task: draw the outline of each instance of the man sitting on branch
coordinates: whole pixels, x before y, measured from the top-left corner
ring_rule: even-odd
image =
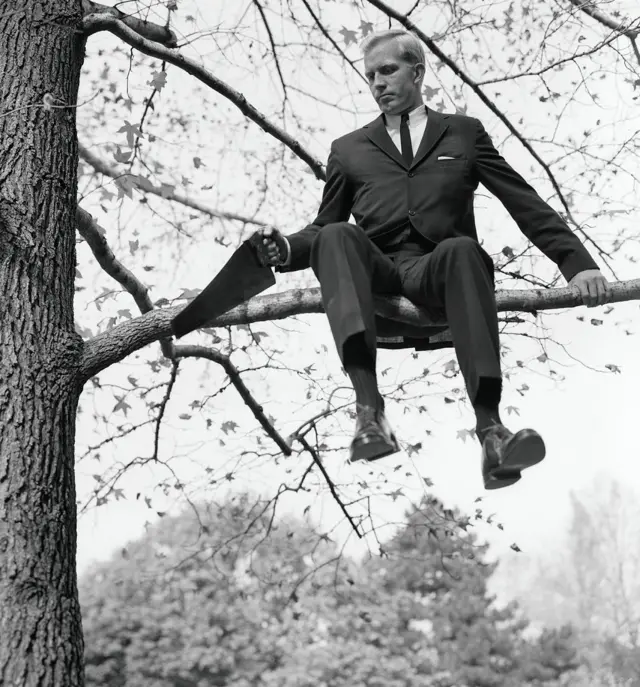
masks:
[[[499,412],[502,384],[493,262],[478,241],[473,206],[475,190],[480,182],[501,201],[526,237],[556,264],[568,283],[578,289],[586,306],[606,303],[610,287],[593,259],[565,222],[499,154],[480,121],[467,115],[438,113],[424,105],[421,93],[425,69],[425,54],[419,38],[403,30],[389,30],[369,36],[362,45],[366,78],[382,114],[372,122],[332,142],[327,168],[327,178],[318,215],[312,224],[287,237],[271,226],[263,230],[258,249],[261,261],[283,272],[312,268],[320,284],[323,303],[343,366],[352,382],[356,396],[357,422],[350,456],[352,461],[372,461],[398,451],[397,441],[386,420],[376,377],[377,336],[373,294],[403,295],[447,323],[462,375],[477,418],[476,434],[482,446],[482,469],[485,488],[494,490],[518,482],[522,470],[538,463],[546,456],[544,442],[536,431],[526,428],[514,434],[503,425]],[[433,348],[428,342],[414,342],[416,349]]]

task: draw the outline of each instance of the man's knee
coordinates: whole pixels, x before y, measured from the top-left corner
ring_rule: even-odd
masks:
[[[438,261],[443,261],[453,273],[457,273],[461,263],[465,263],[471,272],[478,269],[483,272],[489,275],[492,282],[494,281],[494,264],[491,258],[477,240],[467,236],[449,238],[439,243],[434,252],[438,253]]]
[[[453,237],[445,239],[438,244],[435,250],[447,253],[457,253],[482,252],[482,248],[477,240],[467,236],[461,236],[459,237]]]
[[[345,239],[361,238],[364,234],[363,230],[356,225],[348,222],[338,222],[328,224],[321,228],[314,239],[314,243],[320,243],[342,241]]]

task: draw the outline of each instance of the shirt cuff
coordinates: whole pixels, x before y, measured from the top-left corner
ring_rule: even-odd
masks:
[[[286,245],[287,253],[286,257],[284,261],[280,263],[280,267],[281,266],[285,267],[290,265],[291,263],[291,256],[292,258],[290,244],[287,238],[283,236],[283,239]]]

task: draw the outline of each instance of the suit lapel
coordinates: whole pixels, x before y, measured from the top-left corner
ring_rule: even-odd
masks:
[[[431,153],[444,134],[448,126],[446,119],[449,117],[427,108],[427,126],[417,152],[414,157],[411,167],[416,166]]]
[[[427,108],[427,125],[422,139],[411,165],[412,168],[418,164],[431,153],[444,134],[448,127],[447,120],[448,116]],[[400,152],[389,136],[385,126],[384,117],[381,115],[372,122],[364,127],[365,134],[373,143],[406,170],[407,166]]]
[[[400,152],[389,136],[385,126],[383,114],[369,124],[363,127],[365,135],[379,148],[386,154],[404,168],[407,169],[407,166]]]

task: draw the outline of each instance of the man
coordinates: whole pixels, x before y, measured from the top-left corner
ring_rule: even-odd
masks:
[[[377,336],[373,294],[400,294],[446,319],[458,360],[477,419],[476,434],[482,446],[482,470],[486,489],[502,488],[520,480],[522,470],[544,459],[545,445],[539,434],[529,428],[514,434],[504,427],[500,417],[501,377],[498,324],[494,287],[493,262],[478,242],[473,209],[474,192],[480,182],[499,199],[526,236],[557,265],[569,284],[578,288],[585,305],[594,306],[608,301],[608,284],[592,258],[566,224],[498,153],[480,121],[469,116],[437,113],[423,105],[421,90],[426,61],[421,43],[413,34],[398,29],[371,35],[362,45],[366,75],[372,94],[382,113],[375,121],[333,142],[327,166],[327,179],[318,216],[312,224],[286,238],[272,227],[262,231],[261,260],[283,272],[312,267],[320,283],[323,303],[342,362],[355,388],[357,417],[355,436],[351,446],[351,460],[375,460],[398,450],[397,441],[384,416],[384,402],[378,390],[375,369]],[[352,214],[356,223],[347,223]]]

